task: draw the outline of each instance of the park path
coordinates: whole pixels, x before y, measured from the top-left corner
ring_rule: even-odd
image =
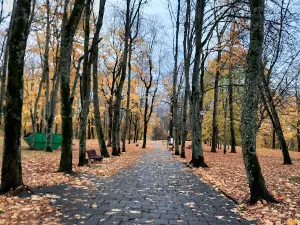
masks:
[[[134,167],[120,171],[117,175],[107,178],[92,178],[96,190],[91,190],[62,185],[51,187],[46,187],[39,190],[43,193],[52,193],[61,197],[52,204],[62,207],[62,224],[87,224],[91,225],[102,224],[114,224],[118,225],[133,224],[175,224],[187,225],[244,224],[254,224],[241,218],[231,211],[236,207],[232,201],[223,197],[208,185],[200,180],[198,176],[189,171],[183,164],[175,160],[167,150],[162,150],[157,146],[154,150],[146,153],[142,153],[142,158]]]

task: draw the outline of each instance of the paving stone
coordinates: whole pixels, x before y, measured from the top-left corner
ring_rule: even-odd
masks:
[[[181,163],[173,159],[170,152],[156,148],[152,152],[143,153],[140,162],[132,168],[122,169],[117,175],[110,177],[98,177],[86,174],[82,174],[76,175],[91,179],[92,187],[97,190],[91,190],[65,185],[59,185],[39,189],[41,194],[51,193],[61,197],[51,204],[55,206],[60,205],[62,216],[61,224],[81,224],[81,222],[92,225],[105,224],[121,225],[146,224],[165,224],[198,225],[229,224],[256,224],[241,218],[230,210],[236,207],[232,201],[222,196],[207,184],[202,182],[197,175],[194,174]]]

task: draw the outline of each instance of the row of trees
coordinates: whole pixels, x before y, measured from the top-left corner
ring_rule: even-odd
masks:
[[[15,0],[12,13],[0,18],[11,18],[7,34],[3,41],[3,55],[1,91],[6,92],[4,112],[5,132],[1,191],[5,192],[22,184],[20,140],[22,124],[26,121],[22,116],[30,118],[33,137],[38,127],[47,131],[47,151],[51,151],[51,138],[55,123],[59,125],[63,138],[59,171],[72,173],[72,139],[77,129],[80,143],[79,156],[79,166],[86,165],[86,140],[88,123],[93,120],[102,156],[109,157],[105,140],[112,149],[112,154],[117,156],[126,150],[125,139],[138,139],[142,133],[143,147],[145,147],[150,128],[157,124],[158,118],[154,108],[159,98],[170,103],[169,135],[175,137],[175,154],[185,157],[185,142],[190,135],[192,142],[192,159],[191,164],[195,167],[207,167],[204,158],[202,141],[211,142],[212,152],[216,152],[220,128],[218,119],[223,118],[223,130],[224,150],[229,135],[231,152],[236,152],[236,144],[240,139],[243,149],[244,161],[251,193],[251,201],[262,199],[269,201],[275,201],[266,188],[256,153],[256,134],[270,121],[282,151],[284,164],[292,164],[279,113],[292,98],[296,99],[293,106],[299,114],[299,98],[297,89],[298,67],[297,62],[299,53],[297,44],[297,3],[292,0],[274,1],[250,0],[245,2],[237,0],[231,1],[176,1],[176,7],[169,1],[168,6],[173,26],[173,34],[172,69],[165,71],[168,45],[161,38],[162,28],[156,20],[143,14],[143,9],[147,4],[146,0],[127,0],[124,8],[114,5],[109,26],[103,27],[105,20],[104,13],[106,2],[102,0],[96,3],[90,0],[82,0],[46,1],[40,4],[32,0]],[[203,117],[202,112],[212,110],[209,129]],[[25,55],[33,62],[40,61],[37,66],[33,63],[28,69],[25,65]],[[160,129],[153,129],[153,136],[158,136]],[[299,135],[299,119],[294,127]],[[25,99],[23,99],[23,84],[25,77]],[[94,12],[92,8],[97,8],[99,12]],[[160,125],[166,127],[164,120]],[[8,74],[6,82],[6,71],[8,67]]]
[[[1,192],[5,192],[22,185],[21,141],[22,126],[24,131],[32,130],[32,147],[34,142],[34,135],[38,132],[45,132],[47,139],[47,151],[51,152],[52,132],[62,132],[61,157],[59,171],[67,173],[72,173],[72,141],[75,134],[79,140],[79,166],[86,165],[86,139],[96,132],[102,156],[109,157],[107,146],[112,146],[112,155],[118,156],[126,150],[125,139],[136,141],[143,137],[143,147],[146,147],[147,134],[151,134],[153,125],[158,122],[153,109],[156,104],[159,94],[159,81],[162,76],[161,64],[163,56],[159,49],[158,39],[160,35],[159,22],[144,17],[143,7],[147,4],[147,0],[131,1],[126,1],[125,10],[121,7],[114,6],[111,15],[112,20],[107,26],[103,26],[105,19],[104,12],[106,8],[106,1],[102,0],[97,3],[89,0],[76,0],[54,1],[46,0],[41,2],[17,0],[13,4],[12,12],[3,17],[3,27],[9,18],[11,22],[3,39],[4,52],[2,68],[8,67],[6,80],[6,68],[3,70],[1,88],[7,94],[0,108],[4,110],[4,145],[1,184]],[[97,8],[98,12],[93,11]]]
[[[192,141],[192,159],[191,164],[195,167],[207,167],[204,158],[202,145],[203,141],[211,146],[211,152],[216,152],[222,141],[224,154],[230,146],[230,153],[236,153],[236,144],[242,145],[245,165],[251,193],[251,201],[255,202],[260,199],[275,201],[266,189],[265,184],[256,153],[257,135],[261,145],[265,144],[268,137],[272,140],[272,149],[277,141],[283,156],[283,163],[287,165],[292,164],[288,149],[287,136],[293,135],[294,139],[299,140],[299,108],[297,103],[299,68],[299,47],[297,46],[298,32],[294,25],[299,23],[299,17],[297,11],[299,5],[294,1],[267,1],[253,0],[245,2],[241,1],[188,1],[182,2],[178,0],[175,7],[169,2],[169,10],[173,24],[173,34],[174,69],[172,74],[173,88],[165,84],[165,89],[168,93],[167,100],[170,104],[170,114],[165,116],[170,118],[168,133],[175,138],[175,154],[185,158],[185,141],[188,136]],[[181,50],[182,54],[177,53]]]

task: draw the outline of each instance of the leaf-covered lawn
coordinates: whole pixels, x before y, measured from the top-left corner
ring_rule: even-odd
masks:
[[[266,202],[256,204],[251,206],[246,203],[249,198],[249,191],[242,156],[241,150],[238,146],[236,154],[227,152],[226,156],[221,149],[216,153],[210,153],[210,146],[204,145],[204,158],[209,168],[192,169],[194,173],[199,174],[202,180],[212,185],[217,189],[231,196],[239,202],[238,210],[241,215],[250,219],[256,220],[262,224],[300,224],[300,153],[296,152],[289,152],[294,165],[283,165],[281,150],[263,149],[258,149],[258,154],[268,189],[272,192],[275,197],[280,200],[280,204],[266,204]],[[176,156],[181,162],[190,162],[192,150],[188,146],[186,149],[186,159],[181,159]]]
[[[36,151],[26,150],[27,146],[22,141],[22,161],[23,179],[24,185],[31,187],[51,186],[53,185],[65,183],[79,187],[88,187],[91,183],[88,178],[75,176],[66,175],[57,171],[59,163],[61,151],[59,150],[52,153],[41,151]],[[0,198],[0,224],[59,224],[59,217],[62,215],[50,205],[50,201],[55,201],[56,196],[51,195],[41,196],[34,195],[27,198],[21,198],[12,196],[2,195]],[[102,162],[92,163],[88,166],[82,167],[78,167],[78,153],[79,145],[78,140],[73,140],[73,169],[75,173],[83,173],[90,174],[102,177],[111,176],[118,172],[119,169],[130,167],[140,159],[140,152],[150,150],[149,146],[146,150],[142,150],[141,145],[137,146],[134,144],[127,145],[127,153],[122,153],[122,157],[116,157],[104,158]],[[95,140],[87,140],[87,149],[96,149],[98,155],[100,155],[98,142]],[[0,171],[1,173],[2,161],[2,144],[0,147]],[[108,148],[108,149],[111,154],[111,148]]]

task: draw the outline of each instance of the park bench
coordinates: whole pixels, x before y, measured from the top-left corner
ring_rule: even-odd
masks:
[[[98,156],[96,153],[96,150],[92,149],[91,150],[87,150],[88,160],[89,161],[91,160],[96,161],[100,161],[104,158],[102,156]]]

